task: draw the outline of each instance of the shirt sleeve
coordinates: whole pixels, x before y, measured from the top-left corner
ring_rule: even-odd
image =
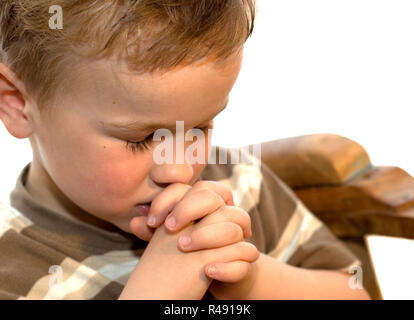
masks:
[[[329,269],[350,273],[351,268],[362,265],[359,260],[331,231],[324,223],[308,210],[304,204],[297,198],[293,191],[262,162],[261,167],[262,180],[258,208],[266,241],[265,253],[292,266],[314,269]]]

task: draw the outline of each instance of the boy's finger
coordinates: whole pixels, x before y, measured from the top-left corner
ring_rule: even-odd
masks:
[[[232,222],[226,222],[211,224],[204,227],[198,228],[193,231],[189,234],[181,235],[178,241],[180,249],[186,252],[205,249],[217,248],[226,246],[243,240],[243,230],[239,225]]]
[[[251,243],[245,241],[241,241],[224,247],[204,250],[201,251],[202,255],[202,259],[207,262],[212,261],[229,262],[233,261],[240,260],[252,263],[258,259],[261,253],[257,250],[256,246]],[[211,258],[214,257],[214,259]]]
[[[189,192],[194,192],[203,189],[208,189],[212,190],[221,196],[227,206],[228,205],[234,206],[233,196],[232,189],[228,186],[220,182],[207,180],[202,180],[197,182],[193,185],[193,189]]]
[[[155,228],[159,226],[163,223],[168,214],[172,211],[175,206],[184,196],[191,188],[191,186],[184,184],[179,183],[175,183],[168,186],[160,193],[154,198],[151,204],[150,209],[148,216],[147,224],[151,227]]]
[[[145,241],[150,241],[153,235],[154,231],[155,230],[149,227],[148,227],[146,222],[147,218],[146,216],[137,216],[139,217],[135,217],[130,221],[129,226],[132,233],[139,238]]]
[[[205,273],[209,278],[223,282],[232,283],[240,281],[246,277],[251,269],[251,265],[249,262],[241,261],[231,261],[233,262],[222,263],[218,263],[208,264],[205,268]]]
[[[232,189],[222,183],[215,181],[206,181],[202,180],[195,183],[193,186],[177,183],[170,185],[161,192],[152,202],[148,216],[148,225],[152,227],[157,227],[163,223],[168,215],[173,209],[178,202],[182,200],[184,196],[190,195],[201,190],[211,190],[220,195],[226,205],[234,205]],[[190,215],[182,219],[180,218],[180,227],[189,223],[199,218],[192,218]],[[171,231],[179,229],[179,225],[174,229],[170,229]]]
[[[221,196],[215,192],[209,189],[200,189],[200,190],[186,194],[180,202],[173,209],[166,219],[165,224],[170,231],[174,231],[178,230],[192,221],[202,218],[211,213],[216,211],[221,207],[225,205],[225,203]]]
[[[199,227],[203,227],[210,224],[213,224],[227,221],[228,222],[232,222],[238,224],[242,228],[243,232],[244,238],[249,238],[252,236],[251,225],[251,220],[250,216],[246,211],[241,208],[234,206],[223,206],[216,211],[207,216],[202,220],[198,223]]]

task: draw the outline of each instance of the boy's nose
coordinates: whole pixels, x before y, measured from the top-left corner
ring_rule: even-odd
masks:
[[[169,164],[155,165],[151,171],[150,176],[152,180],[156,183],[160,184],[164,184],[179,183],[187,184],[192,180],[194,173],[193,166],[187,163],[183,164]]]

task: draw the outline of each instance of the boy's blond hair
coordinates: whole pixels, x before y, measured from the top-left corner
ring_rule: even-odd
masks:
[[[188,65],[206,58],[213,57],[219,63],[241,48],[253,30],[255,14],[255,0],[1,0],[0,19],[0,60],[13,70],[25,85],[28,96],[41,108],[54,103],[56,97],[75,74],[76,67],[88,59],[95,59],[113,57],[126,63],[129,70],[139,73],[152,72],[165,72],[175,67]],[[48,26],[52,15],[48,9],[54,5],[60,5],[63,13],[63,29],[52,29]]]

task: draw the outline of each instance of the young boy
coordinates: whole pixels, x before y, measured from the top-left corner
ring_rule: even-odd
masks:
[[[0,118],[10,134],[18,138],[29,138],[33,151],[33,161],[24,168],[11,195],[12,209],[3,208],[0,217],[0,298],[9,299],[254,299],[307,298],[311,299],[368,298],[365,290],[351,290],[349,268],[359,261],[298,201],[290,190],[263,164],[206,164],[210,148],[209,134],[196,142],[204,148],[204,163],[177,162],[180,151],[190,149],[190,141],[180,144],[176,130],[177,121],[183,121],[185,132],[199,127],[205,134],[212,127],[214,117],[224,109],[241,67],[243,46],[253,29],[254,0],[107,0],[97,1],[63,0],[6,0],[1,2]],[[155,139],[157,128],[175,132],[174,162],[157,163],[154,154],[161,141]],[[51,28],[51,6],[62,13],[63,28]]]

